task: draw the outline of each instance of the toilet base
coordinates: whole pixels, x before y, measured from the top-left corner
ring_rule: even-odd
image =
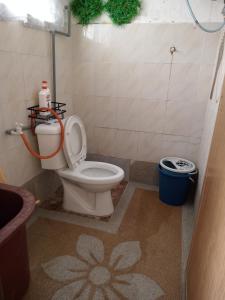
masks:
[[[67,211],[94,216],[103,217],[109,216],[113,214],[114,210],[111,194],[111,191],[101,192],[96,193],[87,191],[83,189],[74,183],[66,179],[61,178],[62,184],[63,182],[64,191],[63,208]]]

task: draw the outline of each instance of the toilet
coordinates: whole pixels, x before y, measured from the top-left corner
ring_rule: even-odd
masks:
[[[65,137],[63,149],[53,158],[46,160],[41,160],[42,169],[55,170],[59,176],[62,182],[64,190],[63,208],[68,211],[89,215],[101,217],[113,215],[112,214],[114,210],[111,194],[111,189],[117,186],[124,177],[124,172],[120,167],[107,163],[91,161],[86,161],[87,149],[87,141],[85,129],[81,120],[78,116],[74,115],[63,120]],[[58,147],[60,140],[60,128],[59,124],[53,121],[51,124],[41,124],[36,127],[36,132],[38,140],[40,155],[46,155],[53,151]]]

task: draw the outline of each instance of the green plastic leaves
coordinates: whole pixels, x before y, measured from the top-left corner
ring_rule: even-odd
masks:
[[[109,15],[115,25],[122,25],[130,23],[139,13],[140,12],[141,4],[140,0],[108,0],[108,1],[105,5],[105,9]]]
[[[70,8],[73,15],[77,20],[78,18],[78,22],[83,25],[87,25],[89,24],[102,14],[102,13],[104,9],[104,5],[102,1],[103,0],[71,0],[70,3]]]
[[[110,0],[106,1],[102,0],[70,0],[70,8],[73,15],[78,21],[81,25],[87,25],[89,24],[99,17],[100,17],[103,12],[106,11],[114,24],[118,25],[122,25],[130,23],[139,13],[141,8],[141,0]]]

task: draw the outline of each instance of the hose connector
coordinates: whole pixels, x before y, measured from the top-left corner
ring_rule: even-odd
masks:
[[[16,122],[15,125],[15,130],[11,130],[10,133],[10,134],[15,135],[19,135],[23,134],[23,126],[25,126],[21,123]]]

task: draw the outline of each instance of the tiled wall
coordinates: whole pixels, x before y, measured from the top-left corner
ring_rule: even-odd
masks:
[[[73,114],[73,108],[84,120],[87,127],[89,151],[107,155],[154,162],[164,155],[180,155],[196,160],[200,140],[208,88],[212,67],[212,63],[219,35],[206,35],[189,24],[132,24],[120,29],[109,24],[90,26],[84,30],[78,26],[73,27],[73,38],[57,37],[57,86],[58,100],[66,102],[69,114]],[[51,80],[50,33],[23,27],[19,22],[0,22],[0,163],[0,167],[4,169],[9,183],[19,186],[41,172],[40,163],[29,155],[18,137],[5,135],[5,130],[14,126],[15,121],[27,123],[26,107],[37,103],[37,92],[43,79]],[[183,6],[179,1],[143,1],[143,11],[137,22],[153,21],[160,22],[185,21]],[[200,5],[201,21],[213,20],[215,14],[217,20],[222,2],[218,1],[213,3],[209,0],[203,8],[200,0],[193,5]],[[179,51],[175,54],[172,67],[169,47],[175,45]],[[191,21],[185,8],[186,21]],[[30,136],[34,145],[36,141]]]
[[[41,171],[40,164],[35,158],[32,158],[25,148],[18,136],[9,136],[5,135],[5,130],[10,128],[15,127],[15,121],[23,122],[26,126],[28,122],[26,108],[37,103],[37,93],[40,88],[41,81],[45,79],[51,83],[51,41],[49,33],[37,30],[26,28],[20,23],[12,22],[0,22],[0,167],[5,171],[8,183],[17,185],[21,185],[29,180]],[[60,99],[67,102],[70,113],[72,105],[72,86],[70,80],[71,79],[72,49],[71,39],[61,37],[57,37],[57,53],[58,61],[57,66],[58,70],[57,74],[58,94]],[[35,146],[35,139],[29,136]]]
[[[221,96],[222,88],[224,80],[225,72],[225,55],[224,55],[218,74],[216,83],[214,91],[213,98],[212,99],[208,99],[206,112],[204,124],[204,128],[201,141],[199,153],[198,157],[199,173],[199,181],[198,188],[196,196],[196,201],[195,210],[197,211],[199,204],[204,178],[205,173],[207,165],[208,158],[214,129],[218,110],[219,105]],[[222,39],[222,33],[221,36]]]
[[[74,25],[73,32],[73,63],[74,107],[76,113],[82,117],[86,126],[88,137],[88,148],[89,152],[142,161],[158,162],[161,157],[168,155],[182,156],[192,160],[197,161],[199,146],[201,138],[207,101],[210,92],[212,72],[219,38],[218,34],[211,35],[204,33],[190,24],[132,24],[121,28],[108,24],[98,24],[83,29],[78,25]],[[172,58],[169,50],[171,46],[176,46],[177,51]]]

